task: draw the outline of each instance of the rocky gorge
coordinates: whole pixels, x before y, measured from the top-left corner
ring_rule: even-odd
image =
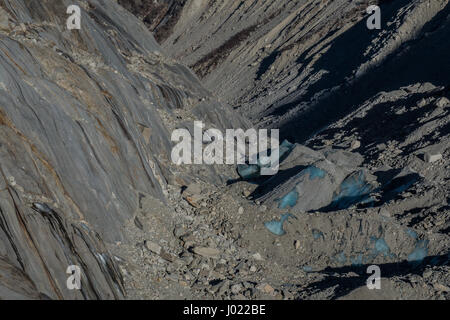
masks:
[[[450,289],[449,265],[450,117],[449,4],[447,0],[353,1],[338,0],[286,1],[116,0],[0,0],[0,299],[448,299]],[[171,160],[171,133],[179,127],[194,132],[193,121],[203,121],[207,128],[227,129],[240,128],[280,129],[283,153],[278,174],[261,178],[252,167],[229,165],[175,165]],[[383,22],[381,31],[366,29],[366,7],[371,4],[380,5]],[[81,8],[81,29],[66,30],[67,6],[74,4]],[[366,289],[369,265],[380,266],[383,290]],[[81,289],[67,288],[68,266],[81,267]]]

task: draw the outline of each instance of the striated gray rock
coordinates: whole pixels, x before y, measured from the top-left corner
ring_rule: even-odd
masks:
[[[204,122],[220,128],[246,125],[245,121],[229,112],[225,106],[212,99],[191,71],[161,54],[159,46],[144,25],[114,1],[94,0],[78,2],[82,10],[81,30],[66,30],[66,9],[74,1],[3,0],[0,6],[0,275],[0,298],[39,298],[44,296],[54,299],[115,299],[124,297],[122,280],[114,261],[103,243],[125,240],[121,227],[127,221],[133,218],[138,204],[138,194],[149,195],[164,202],[167,182],[174,178],[175,171],[170,160],[170,130],[176,127],[178,119],[193,120],[199,115]],[[66,286],[68,265],[78,265],[82,271],[82,289],[70,291]],[[205,178],[220,183],[212,167]]]

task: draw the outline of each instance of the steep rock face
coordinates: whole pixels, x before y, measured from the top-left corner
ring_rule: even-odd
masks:
[[[262,127],[279,127],[285,137],[301,142],[336,119],[352,111],[354,107],[380,91],[388,91],[419,82],[430,82],[437,86],[448,84],[449,74],[448,56],[450,46],[443,39],[448,32],[449,5],[447,0],[427,1],[416,0],[384,1],[305,0],[293,1],[227,1],[223,0],[211,1],[190,0],[186,2],[175,26],[162,45],[173,57],[192,67],[203,80],[206,86]],[[367,7],[371,4],[379,4],[381,8],[382,30],[370,30],[366,27]],[[426,63],[425,69],[421,64]]]
[[[180,16],[181,11],[186,3],[186,0],[165,0],[161,1],[145,0],[118,0],[118,3],[141,19],[153,33],[157,41],[160,42],[164,41],[171,33]]]
[[[170,161],[170,130],[183,120],[198,119],[220,128],[246,125],[245,121],[229,114],[226,107],[213,100],[192,72],[162,55],[158,45],[146,27],[114,1],[97,0],[81,1],[77,3],[82,8],[81,29],[71,31],[66,29],[67,8],[74,1],[2,0],[0,6],[0,266],[0,290],[0,298],[18,297],[33,298],[121,298],[124,294],[122,282],[113,258],[107,251],[101,239],[111,242],[124,240],[121,226],[134,215],[140,195],[148,195],[165,202],[166,181],[175,179],[174,173],[177,169]],[[66,286],[68,265],[79,265],[82,270],[82,289],[69,291]],[[214,170],[210,168],[209,177],[218,182]]]

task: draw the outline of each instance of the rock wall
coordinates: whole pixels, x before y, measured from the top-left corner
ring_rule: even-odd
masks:
[[[83,1],[41,0],[0,0],[0,267],[0,287],[0,298],[22,297],[27,298],[48,297],[54,299],[71,298],[102,299],[123,297],[124,291],[114,257],[104,248],[103,239],[109,243],[124,241],[122,225],[134,217],[140,195],[151,196],[164,202],[167,182],[184,176],[175,176],[170,158],[171,145],[170,131],[181,120],[200,119],[219,128],[244,125],[245,121],[227,111],[227,107],[214,100],[192,72],[161,53],[159,46],[145,26],[114,1],[96,0]],[[68,290],[66,284],[68,265],[80,265],[83,275],[82,291]],[[66,30],[67,6],[78,4],[82,10],[80,30]],[[209,176],[218,183],[214,170],[210,169]],[[49,210],[38,210],[40,204]]]
[[[447,0],[426,1],[418,0],[382,1],[308,0],[286,1],[281,0],[265,1],[228,1],[224,0],[208,1],[191,0],[186,2],[177,22],[166,39],[162,41],[163,48],[175,58],[194,69],[208,88],[251,119],[254,124],[263,127],[280,128],[282,135],[292,141],[302,142],[316,132],[352,110],[359,104],[380,91],[388,91],[419,82],[430,82],[437,86],[447,84],[449,65],[445,63],[450,48],[443,39],[448,29],[449,4]],[[369,16],[365,11],[370,4],[378,4],[381,8],[382,30],[367,30],[366,21]],[[435,50],[425,49],[440,46]]]

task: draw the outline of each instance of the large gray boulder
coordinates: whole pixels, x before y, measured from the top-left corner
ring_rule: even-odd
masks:
[[[316,151],[304,146],[295,144],[286,159],[281,162],[279,172],[268,180],[263,182],[255,191],[254,198],[270,206],[296,213],[319,210],[343,209],[354,204],[368,200],[370,192],[376,189],[377,185],[375,177],[360,167],[363,161],[362,155],[338,149],[328,148],[320,151]]]

